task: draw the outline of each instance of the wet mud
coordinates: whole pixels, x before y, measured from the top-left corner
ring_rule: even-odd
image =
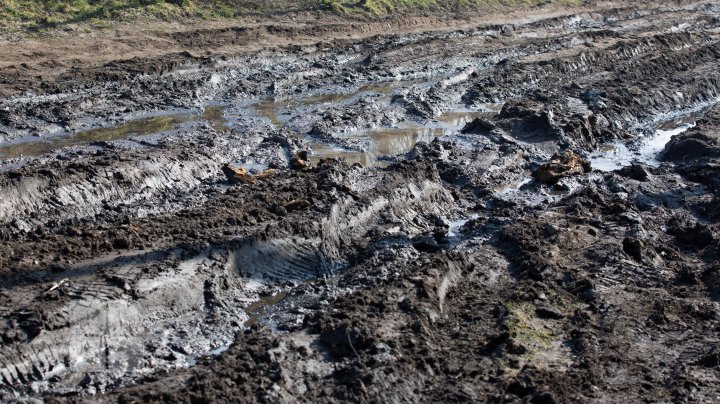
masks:
[[[106,401],[419,402],[458,401],[525,402],[714,402],[720,400],[720,104],[720,7],[714,2],[659,2],[652,9],[620,3],[583,12],[490,25],[400,34],[386,33],[299,45],[281,45],[233,55],[187,53],[125,60],[99,67],[81,68],[0,100],[0,400]]]

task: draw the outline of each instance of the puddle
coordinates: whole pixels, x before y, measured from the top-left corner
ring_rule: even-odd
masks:
[[[339,103],[355,98],[361,95],[379,94],[384,95],[390,95],[397,88],[398,84],[368,84],[361,87],[358,90],[345,93],[332,93],[322,94],[301,98],[296,101],[297,105],[307,106],[320,105]]]
[[[387,167],[387,163],[379,160],[380,156],[376,153],[349,150],[321,143],[311,143],[312,153],[309,157],[309,161],[315,166],[322,159],[331,158],[345,161],[348,165],[359,164],[365,167]]]
[[[258,115],[268,119],[272,125],[276,127],[280,127],[284,126],[284,122],[280,118],[280,110],[287,107],[291,105],[290,101],[280,101],[273,99],[266,99],[260,101],[255,105],[255,109]]]
[[[492,112],[463,111],[454,111],[445,114],[438,118],[438,121],[444,124],[448,125],[452,127],[462,128],[468,123],[479,117],[490,117],[495,114]]]
[[[339,104],[366,95],[378,94],[379,95],[390,95],[400,83],[389,83],[387,84],[367,84],[354,91],[319,94],[305,97],[300,97],[266,98],[261,100],[254,105],[254,109],[259,116],[268,119],[273,126],[282,128],[292,115],[284,113],[284,109],[318,106],[332,104]]]
[[[493,115],[498,113],[502,111],[502,109],[505,104],[505,102],[499,102],[497,103],[483,103],[477,104],[477,107],[482,111],[486,113],[493,113]]]
[[[277,304],[281,301],[286,297],[286,292],[282,292],[275,295],[263,297],[251,304],[243,310],[248,314],[249,318],[244,324],[245,327],[249,327],[256,323],[266,307],[272,306]]]
[[[657,167],[662,163],[657,159],[659,155],[673,136],[680,134],[695,126],[697,121],[704,115],[707,110],[717,103],[718,99],[697,105],[689,109],[662,115],[652,124],[653,134],[639,139],[635,145],[617,142],[600,146],[598,152],[592,154],[589,159],[594,169],[601,171],[614,171],[630,165],[634,162],[639,162]]]
[[[500,112],[504,104],[505,103],[486,103],[477,105],[477,110],[471,110],[460,108],[455,109],[440,116],[436,119],[442,124],[452,128],[462,129],[465,125],[478,118],[492,119]]]
[[[382,160],[382,157],[401,155],[411,151],[418,142],[431,142],[436,138],[448,135],[455,135],[464,125],[478,117],[489,113],[474,111],[452,111],[441,116],[437,119],[437,123],[433,123],[427,126],[410,126],[398,128],[380,128],[364,133],[358,134],[352,138],[368,140],[371,147],[366,151],[350,150],[324,143],[316,142],[310,142],[313,152],[310,158],[310,162],[317,163],[320,159],[327,158],[343,159],[349,164],[358,163],[365,167],[385,167],[388,163]]]
[[[601,147],[601,152],[591,155],[589,159],[592,169],[607,172],[614,171],[631,164],[635,156],[624,144],[618,142],[613,144],[606,144]]]
[[[409,152],[419,141],[430,142],[439,136],[455,134],[468,123],[479,117],[492,117],[502,108],[503,103],[481,104],[478,110],[464,110],[459,108],[446,113],[436,119],[437,121],[426,126],[409,126],[397,128],[381,128],[362,133],[358,133],[351,137],[360,140],[366,140],[371,144],[367,151],[352,150],[324,142],[309,140],[313,152],[310,157],[310,161],[315,163],[324,158],[344,159],[348,164],[358,163],[365,167],[383,167],[388,165],[381,158],[385,156],[394,156]],[[392,82],[380,84],[369,84],[347,93],[331,93],[291,99],[264,99],[253,105],[257,115],[267,119],[274,127],[282,127],[292,118],[291,114],[285,112],[295,108],[332,104],[338,104],[370,94],[390,95],[402,82]]]
[[[209,106],[204,109],[203,113],[198,115],[188,114],[181,114],[167,115],[133,120],[117,126],[108,128],[102,128],[79,132],[70,136],[62,136],[45,139],[32,140],[6,145],[0,147],[0,160],[26,156],[40,156],[66,147],[86,145],[98,141],[110,141],[124,139],[134,136],[143,136],[165,132],[178,129],[180,125],[193,122],[207,121],[218,131],[230,130],[224,117],[225,106]]]
[[[225,118],[225,113],[226,107],[221,105],[216,106],[208,106],[204,108],[203,112],[200,116],[200,120],[204,120],[209,122],[214,129],[219,132],[223,132],[230,131],[231,127],[228,124],[228,119]]]
[[[285,292],[282,292],[275,295],[263,297],[249,305],[249,306],[243,310],[248,314],[249,318],[244,324],[245,327],[249,327],[256,323],[263,312],[264,308],[275,305],[287,296]],[[205,352],[201,355],[212,356],[216,356],[220,355],[228,350],[235,341],[231,341],[231,342],[221,345],[214,349]],[[186,362],[187,366],[195,366],[197,363],[198,355],[188,355],[186,358]]]
[[[353,136],[360,140],[367,140],[371,147],[366,151],[350,150],[324,143],[311,142],[314,152],[310,159],[316,162],[321,158],[333,158],[344,159],[350,164],[359,163],[366,167],[381,167],[388,164],[380,159],[384,156],[394,156],[407,153],[420,141],[427,142],[444,135],[454,135],[466,124],[481,116],[491,117],[501,108],[503,104],[482,104],[479,110],[456,109],[444,114],[426,126],[408,125],[398,128],[381,128]],[[43,139],[33,139],[22,142],[0,146],[0,160],[24,156],[38,156],[66,147],[86,145],[98,141],[110,141],[124,139],[134,136],[144,136],[176,130],[182,125],[206,120],[219,132],[230,130],[223,106],[209,106],[204,109],[202,114],[196,115],[188,113],[166,115],[134,120],[115,127],[98,129],[80,132],[70,136],[61,136]],[[402,83],[397,82],[378,84],[368,84],[354,91],[343,93],[329,93],[300,98],[261,100],[252,106],[257,114],[269,120],[272,125],[282,127],[292,116],[284,110],[328,104],[338,104],[366,94],[390,95]],[[251,163],[243,163],[238,165],[252,171],[262,171],[263,168]]]
[[[345,93],[337,93],[321,94],[316,96],[312,96],[300,99],[298,103],[302,105],[322,105],[335,103],[339,103],[352,98],[363,91],[361,90],[357,92]]]
[[[673,127],[673,123],[666,123],[657,128],[652,136],[642,139],[639,146],[636,150],[632,150],[624,143],[618,142],[601,146],[599,153],[591,155],[589,159],[593,168],[600,171],[614,171],[630,165],[634,162],[639,162],[653,166],[659,166],[661,162],[657,160],[658,155],[664,150],[666,144],[671,140],[672,136],[678,135],[695,126],[695,123],[685,123],[680,126]]]
[[[360,139],[369,139],[372,147],[367,151],[356,151],[335,147],[327,144],[317,143],[312,145],[313,153],[310,157],[310,161],[315,163],[323,158],[330,158],[343,159],[349,164],[359,163],[365,167],[384,167],[388,164],[380,159],[385,156],[393,156],[409,152],[419,142],[430,142],[446,133],[446,129],[438,128],[412,127],[408,128],[391,129],[387,128],[378,129],[366,134],[356,136]]]

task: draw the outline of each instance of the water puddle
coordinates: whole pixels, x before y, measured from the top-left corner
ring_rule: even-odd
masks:
[[[395,156],[407,153],[419,142],[431,142],[436,138],[448,135],[455,135],[465,124],[486,113],[475,111],[453,111],[440,116],[436,123],[432,123],[427,126],[409,126],[397,128],[380,128],[353,136],[354,139],[368,140],[370,147],[365,151],[351,150],[325,143],[317,142],[310,142],[313,152],[310,158],[311,162],[316,163],[321,159],[326,158],[344,159],[348,164],[358,163],[365,167],[385,167],[388,163],[382,160],[382,157]]]
[[[226,107],[221,105],[215,106],[208,106],[204,108],[203,112],[200,116],[200,120],[204,120],[210,123],[210,124],[215,130],[219,132],[224,132],[232,130],[228,123],[228,119],[226,119],[225,114]]]
[[[358,163],[365,167],[382,167],[387,166],[387,162],[383,161],[381,157],[392,156],[407,153],[419,142],[430,142],[445,133],[443,129],[439,128],[412,127],[408,128],[390,129],[386,128],[374,130],[366,134],[357,136],[357,138],[368,138],[371,144],[369,150],[365,151],[350,150],[323,143],[311,144],[313,152],[309,160],[314,163],[324,158],[333,158],[345,160],[349,164]]]
[[[457,128],[462,128],[468,123],[472,121],[477,118],[482,117],[488,118],[495,114],[492,112],[466,111],[452,111],[454,112],[449,112],[439,117],[438,121],[450,127]]]
[[[252,303],[246,308],[243,310],[248,314],[249,318],[245,321],[244,326],[249,327],[256,323],[259,319],[266,307],[273,306],[282,301],[286,296],[286,292],[281,292],[274,295],[263,297]],[[218,356],[225,352],[230,348],[234,341],[221,345],[216,348],[206,352],[201,355],[214,356]],[[195,366],[197,363],[198,355],[189,355],[186,359],[187,366]]]
[[[288,110],[299,108],[305,111],[309,108],[326,105],[341,104],[358,98],[367,95],[382,95],[387,96],[391,94],[400,83],[388,83],[386,84],[368,84],[361,87],[354,91],[329,93],[320,94],[304,97],[265,98],[254,104],[254,109],[259,116],[265,118],[275,127],[282,127],[292,117]]]
[[[266,307],[274,306],[283,300],[286,296],[286,292],[281,292],[274,295],[263,297],[251,304],[243,310],[248,314],[249,318],[244,324],[245,327],[249,327],[256,323],[259,319],[263,312]]]
[[[384,95],[389,95],[397,88],[398,84],[367,84],[355,91],[344,93],[332,93],[322,94],[301,98],[295,101],[296,105],[308,106],[334,104],[341,103],[345,101],[353,99],[363,95],[379,94]]]
[[[284,122],[280,118],[281,114],[281,110],[290,106],[291,105],[290,101],[281,101],[274,99],[264,99],[255,104],[255,109],[258,115],[265,118],[269,120],[272,125],[276,127],[280,127],[284,126]]]
[[[657,167],[661,164],[658,158],[671,138],[682,133],[695,126],[697,121],[702,118],[707,110],[717,103],[718,99],[696,105],[691,108],[659,116],[651,125],[652,135],[641,137],[637,141],[629,143],[617,142],[600,146],[598,151],[592,154],[589,159],[594,169],[601,171],[614,171],[630,165],[634,162],[638,162]]]
[[[491,117],[501,108],[503,104],[485,104],[476,110],[457,108],[446,113],[427,125],[405,124],[397,128],[380,128],[352,135],[352,139],[370,145],[363,151],[353,150],[324,142],[310,141],[313,151],[311,160],[315,162],[322,158],[332,158],[343,159],[351,164],[358,163],[366,167],[381,167],[388,164],[381,157],[401,155],[408,152],[419,142],[429,142],[444,135],[454,135],[468,123],[479,117]],[[177,130],[183,125],[196,122],[206,121],[220,132],[229,131],[228,120],[224,106],[208,106],[198,115],[188,113],[172,114],[134,120],[118,126],[79,132],[73,135],[39,139],[33,138],[0,147],[0,160],[25,156],[39,156],[66,147],[87,145],[99,141],[109,141],[125,139],[135,136],[145,136]],[[350,92],[320,94],[304,97],[281,99],[264,99],[250,106],[254,113],[265,118],[275,127],[283,127],[296,113],[308,113],[312,107],[322,105],[337,105],[365,95],[390,96],[398,86],[409,84],[405,82],[390,82],[377,84],[368,84]],[[250,163],[239,165],[251,172],[261,172],[263,168]]]
[[[617,170],[630,165],[634,162],[638,162],[653,166],[659,166],[660,162],[657,158],[660,153],[664,150],[666,144],[670,141],[673,136],[680,134],[695,126],[695,123],[685,123],[680,126],[674,126],[673,123],[667,123],[657,128],[652,136],[642,139],[639,145],[636,149],[632,150],[625,143],[618,142],[601,146],[600,151],[590,156],[590,161],[593,169],[607,172]]]
[[[486,113],[493,113],[493,115],[498,113],[501,112],[505,104],[505,102],[499,102],[495,103],[484,103],[476,104],[478,108],[482,111]]]
[[[385,167],[388,163],[381,157],[394,156],[409,152],[419,142],[429,142],[438,137],[455,134],[468,123],[479,117],[492,117],[501,109],[503,104],[482,104],[478,110],[468,110],[457,108],[438,117],[436,122],[423,126],[409,124],[396,128],[380,128],[351,135],[352,140],[366,141],[369,147],[362,151],[347,148],[327,142],[308,139],[312,150],[310,161],[315,163],[324,158],[342,159],[349,164],[360,164],[365,167]],[[306,114],[310,108],[322,105],[335,105],[354,100],[364,95],[380,95],[387,96],[393,93],[397,87],[409,82],[390,82],[378,84],[369,84],[347,93],[331,93],[291,99],[265,99],[258,102],[253,106],[258,115],[266,119],[275,127],[284,127],[294,115],[290,111],[298,108]]]
[[[219,347],[208,352],[207,355],[213,356],[217,356],[225,352],[230,348],[231,344],[227,344],[229,345],[223,345]]]
[[[83,131],[70,136],[60,136],[47,139],[31,140],[0,146],[0,160],[26,156],[40,156],[66,147],[86,145],[98,141],[109,141],[125,139],[134,136],[143,136],[171,131],[177,129],[184,124],[203,121],[207,121],[218,131],[229,131],[224,115],[225,107],[221,106],[209,106],[204,109],[202,114],[197,115],[189,114],[177,114],[138,119],[113,127]]]

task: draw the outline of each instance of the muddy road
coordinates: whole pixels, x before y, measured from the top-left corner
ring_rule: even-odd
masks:
[[[85,63],[35,54],[34,62],[1,66],[0,126],[0,401],[191,401],[235,399],[266,402],[329,401],[657,402],[717,402],[720,396],[720,6],[715,1],[628,4],[619,1],[572,9],[536,9],[481,21],[426,18],[401,24],[357,23],[350,35],[339,36],[337,23],[246,28],[225,27],[157,33],[147,53]]]

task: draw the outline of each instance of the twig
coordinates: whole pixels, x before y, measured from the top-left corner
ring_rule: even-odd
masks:
[[[69,282],[69,278],[65,278],[56,283],[49,289],[45,292],[45,296],[46,295],[61,287],[65,284]]]

